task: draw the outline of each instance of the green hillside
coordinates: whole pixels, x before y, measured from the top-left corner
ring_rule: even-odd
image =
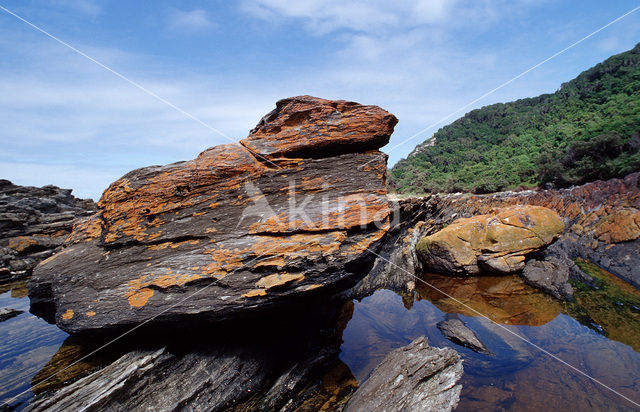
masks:
[[[408,157],[398,162],[389,173],[389,185],[400,193],[469,191],[483,193],[520,187],[540,185],[562,187],[594,180],[623,176],[640,168],[640,43],[634,49],[614,56],[582,73],[575,79],[563,84],[557,92],[507,103],[490,105],[471,112],[434,134],[435,144],[430,140],[418,145]]]

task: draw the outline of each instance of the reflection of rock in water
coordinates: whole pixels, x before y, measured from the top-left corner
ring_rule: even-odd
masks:
[[[429,300],[441,310],[448,313],[458,313],[463,315],[477,317],[481,313],[498,323],[535,326],[544,324],[554,319],[562,310],[561,305],[552,298],[525,284],[521,278],[515,275],[494,277],[490,276],[461,278],[431,274],[424,274],[423,278],[431,287],[426,285],[422,282],[417,282],[418,300],[423,299]]]
[[[353,304],[349,302],[338,311],[320,307],[307,317],[299,316],[266,325],[252,323],[236,324],[207,331],[189,330],[167,334],[149,329],[142,334],[126,337],[129,341],[126,346],[104,349],[118,360],[94,360],[67,370],[54,383],[75,379],[100,362],[107,365],[53,393],[43,394],[32,404],[33,410],[77,409],[88,406],[111,409],[128,410],[152,409],[169,410],[183,408],[217,410],[232,408],[239,410],[273,410],[285,407],[289,410],[304,404],[325,406],[327,411],[344,402],[355,387],[353,375],[338,360],[342,331],[352,314]],[[44,378],[69,364],[72,359],[90,351],[89,347],[82,347],[80,338],[72,338],[66,343],[39,374],[37,378]]]

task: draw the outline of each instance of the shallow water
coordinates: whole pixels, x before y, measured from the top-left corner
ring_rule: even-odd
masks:
[[[32,380],[58,350],[62,343],[68,335],[55,326],[51,325],[29,313],[29,301],[27,294],[25,281],[11,284],[0,286],[0,308],[10,308],[24,311],[20,315],[0,323],[0,402],[5,402],[22,393],[22,395],[10,404],[20,407],[24,406],[26,401],[32,397],[31,384]]]
[[[611,275],[583,262],[583,266],[599,278],[599,290],[576,284],[577,303],[563,304],[528,286],[518,276],[467,278],[425,275],[425,279],[443,294],[428,286],[420,285],[415,298],[399,295],[389,290],[380,290],[354,305],[353,315],[344,331],[341,358],[343,364],[329,371],[323,379],[325,395],[316,399],[318,405],[334,398],[339,402],[357,383],[364,380],[387,353],[424,334],[434,346],[454,347],[464,357],[463,391],[457,411],[492,410],[538,410],[551,407],[562,410],[639,410],[620,396],[583,376],[508,332],[505,328],[527,339],[636,402],[640,399],[640,293]],[[100,342],[77,342],[61,330],[28,313],[29,303],[24,282],[0,286],[0,306],[23,310],[19,316],[0,323],[0,403],[25,392],[13,405],[21,409],[35,393],[53,388],[99,365],[113,361],[120,351],[113,348],[65,370],[66,366],[90,352]],[[456,316],[465,322],[494,354],[482,355],[452,343],[441,335],[435,324],[448,317]],[[42,385],[33,385],[57,372],[57,376]],[[479,315],[474,310],[486,315],[490,320]]]
[[[388,352],[409,343],[418,336],[426,335],[432,345],[454,347],[464,358],[463,388],[458,411],[503,410],[541,410],[545,408],[565,410],[636,410],[632,403],[575,371],[510,333],[514,332],[636,402],[640,403],[640,354],[630,346],[607,337],[566,314],[566,306],[528,286],[517,276],[472,278],[453,278],[426,274],[426,281],[457,300],[446,296],[427,286],[419,288],[417,301],[411,302],[388,290],[381,290],[355,304],[353,317],[344,332],[341,359],[351,370],[359,382],[363,381]],[[435,325],[447,316],[457,316],[471,328],[494,354],[484,355],[454,344],[443,337]],[[640,343],[640,329],[634,327],[638,318],[631,319],[625,339]],[[605,302],[599,312],[618,310]],[[493,320],[479,316],[472,308]]]

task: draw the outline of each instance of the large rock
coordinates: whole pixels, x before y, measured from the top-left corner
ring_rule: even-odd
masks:
[[[457,405],[462,387],[456,384],[462,375],[463,370],[462,361],[457,352],[449,348],[435,348],[429,346],[425,337],[415,339],[411,344],[390,352],[374,370],[369,378],[359,387],[345,407],[345,412],[360,411],[450,411]]]
[[[201,153],[195,160],[134,170],[112,184],[98,202],[99,212],[76,227],[65,250],[39,265],[29,286],[32,299],[49,299],[54,303],[56,324],[69,333],[139,324],[150,319],[156,322],[191,320],[220,321],[259,314],[264,315],[269,309],[307,302],[307,297],[322,296],[349,287],[364,275],[371,266],[370,248],[376,248],[388,229],[389,213],[385,187],[386,155],[375,149],[387,143],[397,118],[378,107],[302,96],[279,101],[275,110],[264,117],[248,137],[240,142],[213,147]]]
[[[564,261],[554,257],[550,257],[544,260],[540,260],[532,259],[527,262],[522,273],[525,282],[544,291],[561,300],[573,300],[573,288],[568,282],[570,274],[570,268]]]
[[[89,215],[97,210],[93,200],[78,199],[71,195],[71,190],[63,189],[53,186],[45,186],[41,188],[18,186],[7,180],[0,180],[0,281],[7,278],[15,278],[28,276],[37,263],[53,254],[59,250],[71,232],[75,218]]]
[[[435,234],[424,238],[416,245],[417,252],[427,268],[437,272],[459,274],[501,273],[506,274],[524,269],[525,255],[541,250],[558,237],[564,230],[563,220],[554,211],[547,208],[534,206],[515,206],[504,209],[493,215],[483,215],[459,219]]]

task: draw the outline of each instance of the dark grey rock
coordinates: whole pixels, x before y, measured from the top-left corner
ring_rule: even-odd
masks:
[[[490,354],[492,353],[477,336],[473,331],[466,326],[466,324],[455,315],[453,315],[442,321],[436,325],[442,334],[452,342],[470,349],[479,353]]]
[[[553,257],[549,257],[543,261],[532,259],[527,262],[522,272],[522,276],[527,284],[538,288],[550,294],[560,300],[573,300],[573,287],[568,283],[569,277],[569,266],[559,259]]]
[[[463,373],[463,368],[461,359],[457,352],[449,348],[435,348],[429,346],[426,338],[422,337],[415,340],[410,344],[389,353],[374,370],[369,378],[359,387],[345,407],[345,412],[366,411],[450,411],[457,405],[462,387],[457,384]]]
[[[17,316],[22,313],[23,313],[23,311],[9,308],[0,308],[0,322],[2,322]]]
[[[41,188],[20,186],[14,184],[7,180],[1,180],[0,191],[0,282],[4,279],[15,279],[28,276],[37,264],[57,251],[71,232],[74,223],[77,218],[88,216],[96,210],[96,206],[92,200],[78,199],[71,195],[71,190],[63,189],[53,186],[45,186]]]

